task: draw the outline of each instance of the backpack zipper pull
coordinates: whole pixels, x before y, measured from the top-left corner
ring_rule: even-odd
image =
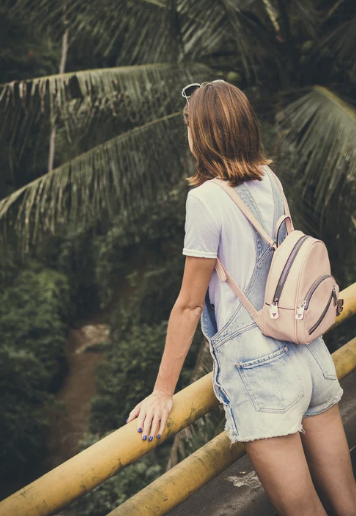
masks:
[[[276,301],[277,302],[272,302],[269,309],[269,314],[271,319],[277,319],[279,316],[278,306],[278,302]]]
[[[299,308],[298,308],[296,312],[295,319],[300,320],[302,320],[304,318],[304,314],[306,303],[305,299],[301,304]]]

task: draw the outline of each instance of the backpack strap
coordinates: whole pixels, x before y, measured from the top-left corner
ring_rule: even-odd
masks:
[[[285,215],[290,219],[291,231],[295,229],[294,228],[290,212],[289,207],[283,188],[281,183],[278,177],[277,176],[270,167],[266,166],[267,170],[271,172],[280,191],[283,198],[284,205],[285,209]]]
[[[287,234],[291,234],[290,233],[293,229],[292,220],[291,222],[291,217],[287,215],[282,215],[278,220],[276,224],[275,233],[277,245],[278,248],[279,244],[279,232],[283,222],[286,222]]]
[[[209,180],[221,186],[239,208],[249,221],[272,248],[276,249],[277,245],[264,229],[252,212],[243,201],[236,191],[224,181],[218,178],[214,178]],[[238,298],[249,313],[253,319],[257,312],[256,310],[236,283],[222,263],[218,256],[215,267],[215,269],[221,282],[226,282]],[[290,225],[288,229],[294,229],[288,204],[280,181],[271,169],[267,167],[269,171],[271,171],[275,179],[284,201],[285,215],[279,219],[279,227],[286,218]]]
[[[218,178],[215,178],[210,180],[222,187],[240,209],[249,221],[261,235],[272,248],[276,249],[276,245],[274,241],[263,228],[255,216],[243,201],[236,191],[224,181]],[[218,256],[215,268],[221,282],[226,282],[252,317],[257,313],[256,310],[244,294],[222,263]]]
[[[243,305],[252,317],[258,312],[256,310],[233,279],[218,257],[215,268],[217,272],[219,278],[221,282],[226,282],[236,295],[239,299]]]
[[[236,191],[224,181],[215,177],[214,179],[209,180],[215,183],[225,190],[225,191],[239,208],[245,216],[249,221],[261,235],[270,246],[276,249],[276,245],[274,241],[268,234],[261,225],[255,216],[252,212],[243,201]]]

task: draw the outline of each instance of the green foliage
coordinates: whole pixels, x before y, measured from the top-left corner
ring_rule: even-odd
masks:
[[[10,15],[8,10],[1,6],[0,9],[0,83],[8,82],[21,79],[26,79],[34,76],[34,74],[41,75],[49,75],[57,71],[57,65],[59,58],[59,47],[53,44],[49,36],[48,31],[36,31],[36,25],[29,25],[26,20]]]
[[[0,411],[1,415],[0,432],[0,441],[5,444],[2,448],[0,464],[0,476],[18,475],[32,469],[45,454],[46,433],[48,425],[47,414],[49,401],[53,405],[53,398],[48,393],[54,390],[63,376],[66,366],[64,351],[67,331],[63,321],[67,314],[68,293],[69,287],[65,276],[57,272],[44,268],[40,263],[32,261],[14,277],[12,284],[3,290],[0,297]]]
[[[17,251],[14,246],[9,245],[5,245],[3,238],[0,235],[0,287],[2,291],[8,286],[12,283],[19,269],[21,260],[19,255]]]
[[[39,139],[39,123],[38,116],[41,111],[40,102],[36,109],[30,108],[20,116],[12,114],[8,119],[4,112],[1,113],[0,143],[0,198],[10,194],[15,190],[30,181],[35,177],[46,172],[48,156],[48,119],[42,125],[42,132],[45,136]],[[16,16],[11,16],[9,11],[1,1],[0,12],[0,84],[11,82],[15,88],[15,81],[26,80],[40,75],[47,76],[57,72],[59,67],[60,51],[59,46],[53,43],[50,37],[50,27],[40,31],[37,24],[29,24],[27,19]],[[31,132],[24,130],[25,120],[34,120]],[[19,141],[23,135],[23,133],[27,133],[27,145],[24,150]],[[14,127],[21,123],[21,130],[15,131]]]
[[[47,393],[50,376],[36,356],[27,350],[16,350],[6,344],[0,348],[0,434],[2,445],[0,455],[0,478],[18,476],[33,468],[45,455],[45,441],[48,424],[46,413],[48,403],[53,400]]]
[[[75,324],[77,320],[88,315],[99,308],[99,298],[98,293],[101,288],[95,273],[98,258],[97,253],[98,240],[102,237],[94,232],[94,228],[85,229],[71,225],[64,231],[58,233],[47,240],[43,240],[36,250],[36,255],[43,262],[47,264],[51,269],[54,269],[66,276],[70,289],[68,293],[67,316],[68,320],[71,324]]]
[[[289,142],[294,147],[294,153],[288,157],[291,165],[290,173],[294,186],[299,187],[304,199],[308,187],[313,187],[313,200],[316,212],[321,213],[322,209],[326,210],[333,195],[340,192],[346,198],[354,195],[356,180],[356,150],[354,145],[356,130],[356,110],[327,88],[318,86],[314,86],[311,90],[287,106],[285,110],[281,111],[278,118]]]
[[[111,223],[93,224],[88,229],[73,224],[42,241],[37,247],[34,255],[50,267],[66,275],[70,284],[70,306],[68,310],[70,321],[75,321],[100,308],[105,309],[116,303],[123,284],[127,283],[134,292],[135,312],[140,311],[140,298],[145,296],[144,291],[153,287],[155,291],[156,308],[158,308],[158,299],[164,300],[159,306],[160,316],[153,314],[155,322],[168,317],[167,307],[172,306],[178,293],[184,262],[182,251],[184,235],[185,203],[188,189],[185,181],[181,180],[176,187],[165,194],[157,194],[155,199],[150,201],[146,207],[138,206],[133,216],[128,220],[126,212],[118,213]],[[123,302],[121,318],[132,316],[133,310]],[[135,314],[145,320],[145,315]],[[170,267],[166,268],[169,260]]]
[[[157,322],[168,317],[167,306],[170,310],[173,305],[175,295],[177,295],[184,265],[184,259],[182,252],[184,234],[185,202],[188,189],[185,181],[181,180],[176,187],[164,195],[157,195],[155,200],[151,201],[146,208],[141,208],[137,210],[134,216],[129,222],[123,214],[115,219],[114,223],[104,235],[96,239],[96,262],[95,275],[102,307],[109,300],[114,300],[114,281],[126,277],[133,293],[132,307],[127,307],[126,302],[122,302],[122,317],[126,310],[127,318],[134,317],[146,322]],[[145,316],[140,305],[146,301],[149,289],[153,293],[155,304],[155,312],[150,311],[151,320]]]
[[[67,314],[66,309],[67,308],[69,287],[66,278],[61,274],[43,267],[40,263],[31,262],[28,268],[20,271],[16,277],[12,286],[6,289],[1,296],[0,309],[0,326],[1,346],[8,345],[15,349],[23,349],[33,353],[38,359],[49,374],[52,382],[57,378],[60,373],[64,360],[64,347],[66,336],[66,327],[63,321]]]
[[[179,293],[183,274],[184,262],[184,258],[181,254],[170,259],[168,266],[159,262],[154,265],[150,263],[144,272],[136,271],[127,276],[132,289],[132,295],[128,302],[121,301],[119,304],[119,311],[116,316],[120,325],[120,331],[124,331],[129,328],[134,324],[138,326],[142,324],[155,324],[164,319],[168,319],[172,308]]]

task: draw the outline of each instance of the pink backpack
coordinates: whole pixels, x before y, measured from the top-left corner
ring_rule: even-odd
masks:
[[[281,184],[277,176],[273,173],[284,200],[285,213],[276,223],[275,233],[277,245],[262,227],[256,218],[237,193],[235,189],[228,185],[226,181],[216,178],[210,180],[222,187],[241,210],[248,220],[275,251],[272,260],[266,283],[264,304],[262,309],[258,312],[251,304],[218,258],[215,267],[220,280],[225,281],[235,293],[256,323],[264,335],[298,344],[308,344],[321,335],[333,324],[343,308],[343,300],[339,298],[339,287],[331,273],[330,263],[326,246],[322,241],[305,234],[301,231],[294,229],[287,201]],[[286,220],[287,235],[283,242],[279,245],[278,238],[279,229]]]

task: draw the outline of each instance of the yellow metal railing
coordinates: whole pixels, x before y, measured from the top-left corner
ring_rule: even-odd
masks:
[[[174,406],[160,441],[155,440],[150,443],[143,441],[137,432],[135,420],[124,426],[9,497],[0,503],[0,516],[51,516],[81,496],[90,491],[185,427],[189,425],[218,405],[212,386],[212,372],[174,395]],[[225,432],[223,432],[126,502],[110,513],[110,516],[135,516],[164,515],[225,469],[245,453],[243,443],[236,443],[231,446]],[[332,354],[340,380],[356,368],[356,338]],[[333,327],[339,324],[348,317],[356,313],[356,283],[339,293],[344,300],[344,310]],[[185,481],[189,474],[189,482]]]

